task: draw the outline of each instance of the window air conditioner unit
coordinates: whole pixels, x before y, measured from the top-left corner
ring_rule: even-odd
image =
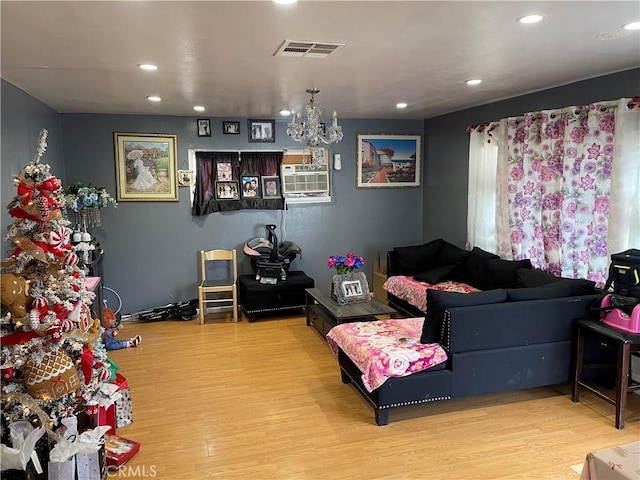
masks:
[[[287,152],[284,157],[281,167],[282,189],[283,194],[287,199],[305,198],[309,199],[316,198],[324,198],[330,202],[330,168],[328,158],[328,149],[321,148],[319,154],[323,156],[324,161],[322,166],[314,165],[311,161],[310,155],[306,152]]]

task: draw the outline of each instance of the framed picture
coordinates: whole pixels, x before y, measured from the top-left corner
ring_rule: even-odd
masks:
[[[243,176],[241,188],[242,188],[242,198],[259,198],[261,197],[260,193],[259,176]]]
[[[218,181],[228,181],[232,180],[232,167],[231,162],[219,161],[216,165],[216,173]]]
[[[358,188],[383,188],[406,187],[419,187],[421,178],[421,162],[422,158],[421,135],[375,135],[357,134],[357,167],[356,171]]]
[[[370,296],[368,284],[366,276],[363,272],[358,272],[342,275],[335,275],[333,278],[333,289],[335,293],[335,298],[338,304],[343,305],[368,301],[370,300]]]
[[[223,121],[223,134],[240,134],[240,122],[236,121]]]
[[[215,181],[215,195],[217,200],[239,200],[240,196],[239,187],[237,181]]]
[[[278,176],[261,176],[263,199],[281,198],[280,179]]]
[[[176,148],[177,136],[170,134],[158,134],[124,133],[114,132],[114,139],[115,145],[117,201],[178,201]]]
[[[194,173],[192,170],[178,170],[178,185],[181,186],[191,186],[193,185],[193,181]]]
[[[248,119],[248,140],[253,143],[260,142],[266,143],[267,142],[275,142],[275,120],[258,120]]]
[[[211,135],[211,129],[210,120],[208,119],[198,119],[197,122],[197,131],[198,137],[210,137]]]

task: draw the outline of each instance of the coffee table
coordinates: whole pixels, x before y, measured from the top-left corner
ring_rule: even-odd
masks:
[[[393,308],[373,298],[369,301],[344,305],[340,305],[330,296],[329,292],[318,288],[310,288],[305,289],[306,299],[306,326],[313,325],[321,335],[326,336],[329,330],[338,324],[348,322],[377,320],[377,316],[388,315],[392,318],[396,317],[397,311]]]

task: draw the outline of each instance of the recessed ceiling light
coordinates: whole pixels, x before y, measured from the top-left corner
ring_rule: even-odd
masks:
[[[161,101],[161,97],[157,96],[147,96],[147,99],[150,101],[155,102],[159,102]]]
[[[466,81],[466,84],[471,86],[473,85],[477,85],[481,83],[483,81],[479,79],[470,79]]]
[[[205,107],[203,106],[201,106],[198,105],[193,107],[193,109],[196,111],[201,112],[205,111]]]
[[[288,109],[283,109],[280,111],[280,115],[283,116],[290,116],[292,112]]]
[[[621,27],[626,30],[640,30],[640,21],[636,22],[632,22],[624,25]]]
[[[396,104],[396,108],[401,109],[407,108],[407,103],[403,102],[401,102]]]
[[[154,71],[158,69],[158,66],[153,64],[139,64],[138,67],[143,70],[152,71]]]
[[[517,20],[519,23],[528,24],[538,23],[544,19],[544,15],[535,14],[531,14],[533,15],[529,15],[518,18]]]
[[[281,4],[290,4],[297,3],[298,0],[273,0],[274,3]]]

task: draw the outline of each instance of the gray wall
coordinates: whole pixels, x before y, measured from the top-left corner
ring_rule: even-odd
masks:
[[[425,132],[426,166],[425,173],[423,237],[425,241],[435,238],[441,237],[461,247],[465,247],[466,235],[468,180],[468,136],[465,129],[471,124],[476,125],[486,121],[494,121],[511,116],[519,116],[527,112],[629,97],[640,95],[640,68],[609,75],[473,108],[425,120]]]
[[[13,178],[18,175],[22,167],[30,163],[35,154],[40,131],[44,128],[48,130],[48,148],[41,161],[50,165],[52,173],[63,181],[65,176],[60,118],[57,112],[49,108],[6,81],[2,80],[0,85],[1,101],[1,132],[0,195],[2,204],[1,223],[2,238],[6,233],[6,227],[13,222],[13,218],[8,215],[6,207],[16,194]],[[15,246],[3,241],[1,249],[3,260],[7,258],[9,250]]]
[[[422,133],[423,121],[371,121],[341,120],[345,138],[331,149],[331,153],[342,153],[342,171],[332,171],[332,202],[328,204],[295,205],[284,211],[247,210],[212,214],[202,217],[191,217],[189,188],[179,188],[179,202],[120,202],[116,209],[108,208],[102,210],[102,227],[91,229],[105,251],[105,283],[122,295],[125,313],[197,297],[197,251],[214,247],[237,248],[239,255],[241,273],[252,273],[248,258],[241,252],[244,242],[254,237],[265,235],[265,223],[276,223],[279,240],[289,239],[302,248],[302,259],[294,260],[293,269],[303,270],[321,286],[328,286],[333,272],[325,266],[328,256],[352,251],[364,256],[367,262],[364,270],[370,280],[374,259],[395,245],[418,243],[422,240],[422,188],[384,189],[355,189],[356,133]],[[285,120],[276,119],[276,144],[247,143],[246,119],[231,119],[241,121],[241,135],[222,135],[222,118],[212,118],[212,137],[196,137],[196,117],[169,117],[122,115],[95,115],[61,114],[67,183],[82,181],[105,187],[112,194],[116,194],[113,132],[170,133],[178,135],[178,168],[187,168],[187,149],[298,149],[302,147],[285,134]]]

